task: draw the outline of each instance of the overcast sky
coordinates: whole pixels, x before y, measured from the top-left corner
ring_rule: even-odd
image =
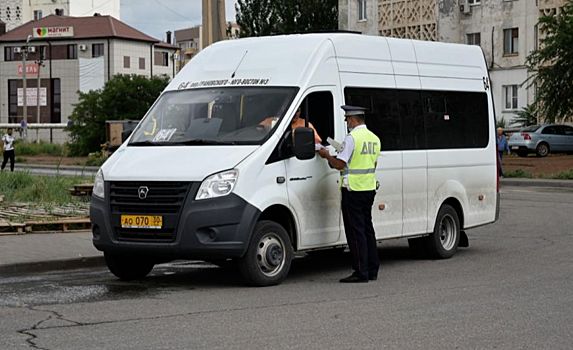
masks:
[[[149,35],[158,39],[165,40],[167,30],[173,31],[190,27],[201,24],[202,18],[201,8],[202,0],[121,0],[120,16],[122,21],[135,28]],[[235,0],[226,0],[226,15],[227,21],[235,21],[235,12],[234,8]]]

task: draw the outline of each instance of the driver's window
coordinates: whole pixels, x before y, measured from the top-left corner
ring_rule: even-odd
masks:
[[[312,125],[321,140],[321,144],[327,145],[327,138],[329,137],[334,139],[334,100],[331,92],[327,91],[322,91],[318,92],[314,92],[308,95],[305,100],[308,104],[308,120]]]

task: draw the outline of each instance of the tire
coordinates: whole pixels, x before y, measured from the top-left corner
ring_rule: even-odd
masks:
[[[548,155],[550,151],[549,146],[547,143],[543,142],[536,147],[536,155],[539,157],[544,157]]]
[[[521,157],[526,157],[528,156],[528,152],[526,151],[517,151],[518,156]]]
[[[137,256],[113,254],[105,252],[104,257],[108,268],[114,275],[122,280],[127,281],[145,278],[150,273],[154,266],[154,263]]]
[[[429,257],[436,259],[447,259],[452,257],[457,250],[459,243],[461,231],[459,218],[457,212],[449,205],[445,204],[440,209],[438,213],[433,233],[430,236],[426,237],[426,250]]]
[[[292,259],[294,254],[290,239],[285,229],[280,225],[272,221],[260,221],[255,225],[247,251],[243,257],[239,259],[238,264],[240,272],[244,280],[248,285],[257,286],[268,286],[280,284],[286,277],[289,271]]]

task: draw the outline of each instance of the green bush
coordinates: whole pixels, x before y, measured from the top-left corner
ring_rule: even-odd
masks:
[[[504,172],[504,176],[507,178],[533,178],[533,174],[530,173],[525,171],[522,169],[515,169],[517,170],[506,171]]]
[[[553,179],[568,180],[573,180],[573,170],[568,170],[570,171],[565,171],[554,174],[549,177],[549,178]]]
[[[68,190],[74,186],[74,185],[94,181],[88,177],[84,177],[46,176],[33,175],[27,172],[5,172],[0,173],[0,194],[4,195],[4,202],[19,202],[42,203],[66,204],[78,201],[77,199],[73,199]]]
[[[21,140],[17,140],[14,147],[16,155],[21,156],[30,155],[28,156],[42,155],[61,156],[65,156],[65,150],[63,146],[58,144],[54,144],[48,143],[43,141],[39,143],[33,142],[26,142]]]

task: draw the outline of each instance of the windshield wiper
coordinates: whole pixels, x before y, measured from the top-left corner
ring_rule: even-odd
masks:
[[[187,145],[234,145],[237,143],[233,141],[221,141],[205,139],[190,139],[192,140],[179,141],[174,144]]]

